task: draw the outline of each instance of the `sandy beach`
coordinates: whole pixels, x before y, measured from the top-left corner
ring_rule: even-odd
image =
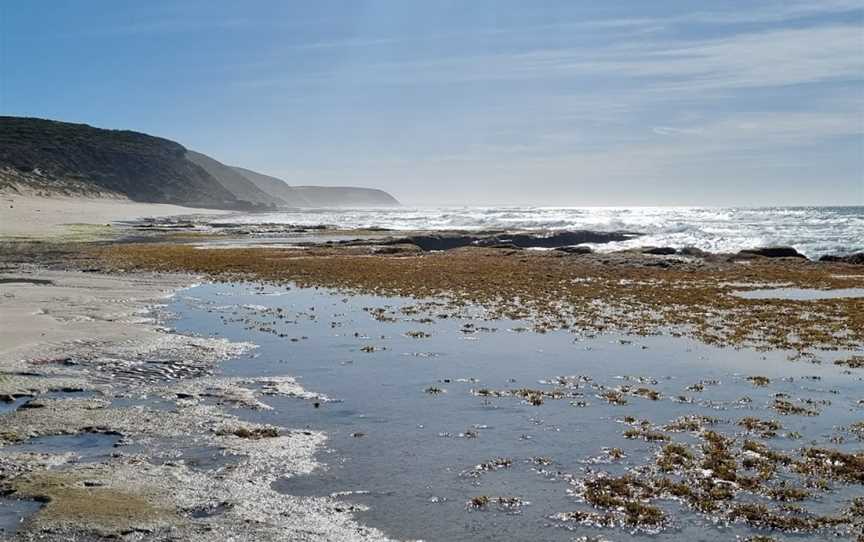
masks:
[[[111,237],[111,224],[120,221],[131,221],[151,217],[163,217],[193,215],[224,215],[230,212],[211,209],[198,209],[165,204],[155,204],[134,202],[125,199],[103,198],[78,198],[23,196],[6,193],[0,195],[0,240],[21,239],[33,240],[84,237],[88,236]]]

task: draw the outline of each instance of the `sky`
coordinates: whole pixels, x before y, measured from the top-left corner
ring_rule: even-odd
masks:
[[[519,1],[501,0],[361,1],[81,1],[3,0],[0,4],[0,112],[140,131],[172,139],[221,161],[281,177],[291,184],[355,185],[383,188],[408,204],[535,205],[864,205],[864,0],[708,1]]]

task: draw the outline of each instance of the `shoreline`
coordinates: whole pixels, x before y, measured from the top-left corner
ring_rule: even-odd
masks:
[[[300,397],[306,392],[289,376],[251,381],[214,376],[221,360],[236,356],[255,346],[177,333],[165,327],[170,317],[164,307],[172,296],[194,284],[194,276],[138,273],[110,274],[46,269],[39,266],[21,265],[0,274],[0,329],[0,397],[15,410],[3,414],[0,451],[25,440],[56,435],[121,435],[125,446],[101,463],[78,462],[73,454],[57,461],[44,454],[4,453],[0,458],[0,489],[47,503],[23,524],[18,539],[25,540],[45,535],[74,537],[94,532],[109,538],[134,530],[171,533],[185,540],[209,540],[216,537],[254,536],[258,540],[384,540],[382,533],[358,525],[335,499],[294,497],[277,493],[269,487],[273,480],[310,472],[321,467],[313,456],[327,441],[323,433],[244,422],[230,412],[238,406],[261,408],[259,382],[278,385],[274,393]],[[170,440],[182,449],[182,441],[205,443],[236,458],[231,477],[199,474],[181,461],[141,467],[147,442]],[[209,520],[189,521],[182,512],[217,506],[220,498],[235,500],[245,495],[249,504]],[[172,414],[144,406],[112,406],[114,402],[135,404],[150,394],[177,405]],[[166,372],[142,375],[138,370],[151,359],[161,359]],[[209,397],[220,397],[225,407],[208,406],[203,400],[205,388]],[[85,479],[99,479],[99,483],[86,489],[78,484]],[[236,482],[251,477],[257,482],[241,488]],[[64,466],[62,473],[44,469],[49,466]],[[125,512],[118,516],[113,511],[119,502]]]
[[[785,351],[793,358],[813,361],[861,348],[864,338],[864,297],[813,299],[745,299],[733,293],[782,286],[806,289],[864,288],[864,272],[854,264],[756,256],[655,254],[633,251],[599,254],[527,250],[513,246],[461,247],[446,251],[427,251],[403,242],[383,244],[374,239],[328,244],[325,240],[300,248],[207,248],[208,234],[197,241],[171,229],[151,228],[145,243],[111,241],[137,234],[134,226],[124,226],[108,237],[88,236],[74,244],[36,228],[34,245],[15,237],[21,251],[4,253],[0,265],[0,394],[11,410],[3,412],[0,450],[44,437],[116,438],[122,443],[96,462],[79,461],[74,455],[14,452],[0,454],[0,490],[48,503],[25,521],[15,540],[50,535],[111,537],[131,532],[170,534],[185,540],[251,536],[258,540],[385,540],[384,532],[360,524],[353,513],[364,509],[332,497],[294,497],[271,489],[273,481],[321,469],[315,457],[329,437],[316,428],[302,429],[245,421],[234,409],[267,410],[265,395],[314,400],[318,395],[301,387],[292,375],[233,379],[219,374],[220,361],[243,355],[255,345],[171,331],[167,300],[198,281],[238,281],[329,288],[350,295],[406,296],[414,301],[405,314],[474,320],[469,313],[483,307],[481,320],[524,320],[536,334],[567,330],[577,338],[608,334],[690,336],[705,344]],[[223,451],[206,459],[214,471],[200,471],[183,455],[194,446]],[[525,400],[542,402],[557,396],[523,389]],[[400,316],[383,308],[372,317],[387,323]],[[485,390],[491,397],[509,397],[503,390]],[[818,319],[795,317],[814,308]],[[799,335],[797,343],[785,337],[791,329]],[[643,427],[635,435],[655,435]]]
[[[106,198],[54,197],[25,196],[0,192],[0,241],[78,241],[111,240],[122,233],[112,223],[133,221],[151,217],[160,218],[197,215],[202,216],[224,216],[233,213],[229,211],[193,208],[167,204],[140,203],[124,199]]]

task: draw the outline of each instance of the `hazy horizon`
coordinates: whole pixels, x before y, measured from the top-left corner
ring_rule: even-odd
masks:
[[[45,118],[139,131],[170,139],[224,162],[282,178],[294,185],[355,185],[385,189],[407,205],[670,206],[827,206],[864,204],[864,0],[830,0],[822,2],[726,2],[694,11],[687,2],[631,2],[597,6],[564,1],[441,3],[365,2],[257,3],[252,7],[226,2],[74,3],[9,1],[0,6],[1,114]]]

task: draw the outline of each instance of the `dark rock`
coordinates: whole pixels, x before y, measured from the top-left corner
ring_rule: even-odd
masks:
[[[864,252],[860,252],[844,256],[832,255],[827,255],[820,257],[819,262],[829,262],[844,263],[856,265],[864,265]]]
[[[413,244],[401,244],[397,245],[393,245],[381,246],[374,247],[374,253],[379,254],[386,255],[419,252],[419,248]]]
[[[857,253],[847,256],[843,258],[843,262],[846,263],[858,265],[864,265],[864,252],[860,252],[862,253]]]
[[[676,249],[669,247],[644,247],[640,250],[643,254],[658,255],[672,255],[676,253]]]
[[[605,243],[629,240],[641,234],[630,232],[598,232],[586,230],[576,230],[550,233],[517,233],[513,234],[484,232],[470,234],[464,233],[417,235],[402,239],[390,240],[382,244],[394,244],[409,243],[419,246],[423,251],[438,250],[448,250],[467,246],[492,247],[506,245],[511,248],[556,248],[565,247],[587,243]]]
[[[558,247],[553,250],[570,254],[589,254],[593,253],[592,248],[587,246],[567,246],[563,247]]]
[[[739,257],[748,257],[759,256],[771,258],[776,258],[793,257],[806,259],[806,256],[802,255],[795,249],[791,247],[762,247],[764,248],[748,249],[739,251],[737,255]]]
[[[522,250],[522,248],[515,245],[511,243],[500,243],[502,244],[497,244],[488,246],[487,248],[501,249],[514,250]]]
[[[650,261],[643,263],[643,267],[653,267],[668,268],[672,266],[671,262],[667,260],[653,260],[655,261]]]
[[[710,255],[710,253],[696,247],[684,247],[678,251],[678,254],[685,256],[696,257],[701,258],[706,257]]]
[[[472,245],[478,239],[474,236],[468,236],[432,234],[434,235],[426,235],[414,236],[404,239],[398,239],[392,244],[399,244],[408,243],[416,245],[425,251],[440,250],[447,250]]]
[[[494,241],[485,239],[478,240],[477,244],[482,246],[504,242],[508,242],[523,248],[553,248],[590,243],[608,243],[628,240],[639,235],[631,232],[598,232],[585,230],[555,232],[549,235],[541,234],[528,234],[498,235],[493,237]]]

